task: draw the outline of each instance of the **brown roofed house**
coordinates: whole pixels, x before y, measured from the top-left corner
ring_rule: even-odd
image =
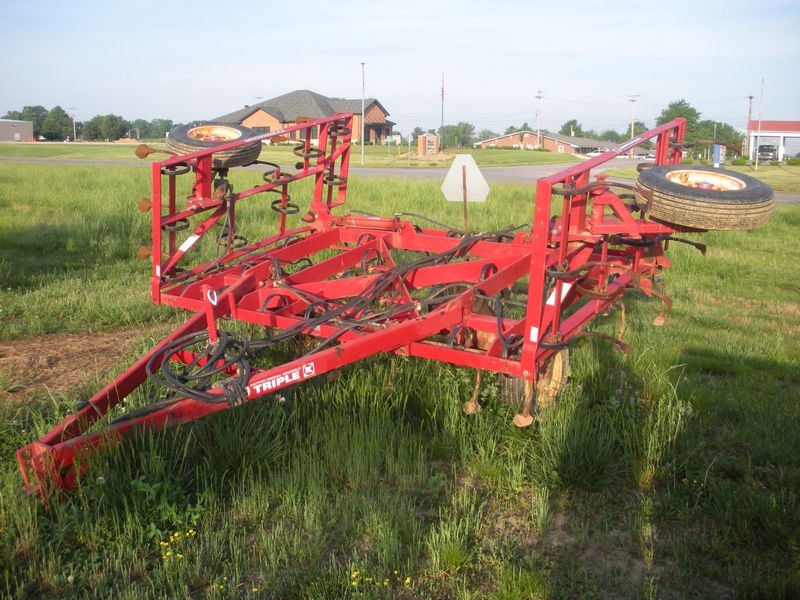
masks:
[[[352,100],[327,97],[309,90],[296,90],[215,118],[214,121],[238,123],[253,129],[258,133],[268,133],[294,124],[305,119],[318,119],[344,112],[354,113],[353,133],[352,140],[357,141],[361,136],[361,99]],[[386,118],[389,113],[376,98],[366,98],[364,105],[365,117],[364,121],[366,141],[374,143],[383,143],[391,134],[394,123]],[[312,130],[312,138],[316,138],[317,132]],[[292,132],[292,136],[299,136],[299,132]]]

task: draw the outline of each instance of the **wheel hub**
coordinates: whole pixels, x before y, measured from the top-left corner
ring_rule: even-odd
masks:
[[[188,130],[186,135],[196,140],[210,142],[229,142],[241,138],[241,133],[233,128],[222,125],[202,125]]]
[[[701,170],[684,169],[672,171],[666,174],[666,178],[671,182],[693,188],[723,191],[734,191],[744,189],[746,186],[745,182],[735,177],[725,174]]]

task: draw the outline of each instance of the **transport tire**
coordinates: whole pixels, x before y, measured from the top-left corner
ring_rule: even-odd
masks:
[[[757,179],[737,172],[705,166],[669,165],[641,170],[635,188],[637,204],[648,212],[650,217],[670,224],[706,230],[739,230],[755,228],[764,224],[770,219],[774,206],[773,192],[770,187]]]
[[[233,141],[245,139],[256,136],[256,132],[251,129],[235,123],[209,122],[197,122],[172,128],[165,143],[169,149],[181,155],[203,150],[211,149]],[[257,160],[261,150],[261,141],[256,141],[233,149],[214,153],[213,158],[213,166],[219,168],[226,168],[247,165]]]
[[[543,371],[535,383],[535,391],[532,403],[532,412],[541,416],[557,403],[558,395],[570,376],[569,349],[565,348],[554,353],[544,367]],[[525,397],[525,379],[500,374],[498,379],[500,400],[506,405],[521,406]]]

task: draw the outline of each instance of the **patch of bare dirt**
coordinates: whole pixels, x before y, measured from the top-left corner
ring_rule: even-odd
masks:
[[[120,363],[147,334],[148,330],[136,329],[126,329],[110,332],[68,333],[29,337],[0,344],[0,371],[5,379],[4,390],[0,389],[0,400],[22,401],[41,391],[60,393],[66,393],[97,373],[106,373],[119,364],[118,371],[127,366]]]

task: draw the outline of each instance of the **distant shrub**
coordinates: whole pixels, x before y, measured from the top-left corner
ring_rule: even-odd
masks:
[[[684,158],[683,160],[682,158],[681,164],[694,164],[694,160],[690,158]]]
[[[797,158],[791,158],[786,160],[785,163],[788,166],[800,166],[800,157],[795,157]]]
[[[773,160],[768,163],[772,166],[778,166],[780,165],[780,161],[776,160]]]
[[[744,158],[735,158],[731,160],[731,165],[736,166],[745,166],[748,164],[748,160]]]
[[[709,163],[709,161],[705,159],[701,159],[697,162],[702,165],[708,165]]]

